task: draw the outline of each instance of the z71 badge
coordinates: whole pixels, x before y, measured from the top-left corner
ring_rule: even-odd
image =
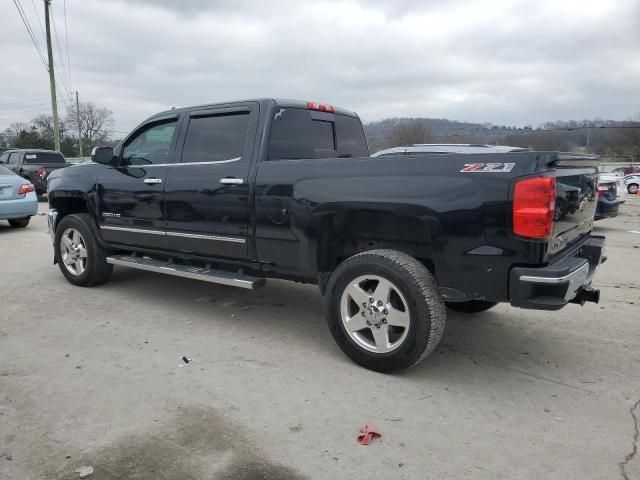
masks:
[[[465,173],[471,172],[486,173],[506,173],[511,171],[515,165],[515,163],[474,163],[470,164],[465,164],[463,169],[459,171]]]

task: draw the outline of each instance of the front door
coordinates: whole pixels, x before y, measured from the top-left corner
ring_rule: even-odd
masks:
[[[171,250],[201,256],[243,259],[247,257],[249,233],[249,174],[253,152],[259,112],[257,103],[249,102],[222,108],[193,110],[185,120],[186,125],[179,141],[182,146],[181,160],[170,167],[165,187],[165,206],[168,245]]]
[[[164,183],[170,165],[174,159],[178,120],[177,116],[154,121],[142,126],[128,138],[124,144],[119,157],[118,166],[103,168],[97,176],[96,187],[100,230],[104,239],[108,242],[151,248],[166,249],[167,245],[163,208]]]

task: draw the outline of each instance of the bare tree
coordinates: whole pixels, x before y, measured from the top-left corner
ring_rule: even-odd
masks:
[[[40,114],[32,120],[33,127],[34,126],[43,140],[53,145],[54,133],[53,123],[53,119],[52,115],[44,114]],[[60,121],[59,124],[60,133],[60,137],[63,138],[67,135],[67,126],[65,121]]]
[[[78,120],[75,109],[67,112],[66,122],[70,130],[75,133],[79,129],[82,137],[83,147],[85,151],[89,151],[96,146],[102,145],[108,142],[114,122],[113,117],[113,112],[106,108],[98,107],[92,103],[88,102],[84,103],[80,103],[80,116],[79,121],[80,125],[78,129]]]
[[[418,120],[410,119],[412,120],[401,121],[396,125],[391,132],[391,135],[387,142],[387,147],[391,147],[425,143],[430,143],[433,138],[431,130]]]

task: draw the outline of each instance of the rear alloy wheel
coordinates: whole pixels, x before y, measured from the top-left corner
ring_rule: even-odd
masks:
[[[355,279],[347,285],[342,295],[340,309],[343,326],[352,340],[364,349],[374,353],[385,353],[390,352],[398,348],[406,338],[410,327],[410,316],[408,304],[398,287],[384,278],[376,275],[364,275]]]
[[[633,194],[637,194],[638,192],[639,186],[638,184],[634,184],[632,183],[627,186],[628,193]]]
[[[480,300],[472,300],[464,302],[446,302],[446,306],[450,309],[456,311],[466,313],[479,313],[490,309],[497,305],[497,302],[486,301]]]
[[[349,258],[337,267],[329,280],[326,291],[327,319],[332,335],[344,353],[361,366],[375,371],[386,372],[401,370],[414,365],[435,349],[443,334],[446,317],[446,311],[435,280],[423,264],[414,258],[402,252],[381,249],[364,252]]]
[[[86,212],[64,216],[57,225],[54,244],[54,252],[56,260],[62,273],[69,282],[78,286],[90,286],[103,283],[110,277],[113,267],[106,262],[106,251],[99,242],[90,216]]]
[[[25,218],[16,219],[12,219],[8,220],[9,223],[11,227],[16,228],[24,228],[28,225],[30,221],[30,217],[23,217]]]

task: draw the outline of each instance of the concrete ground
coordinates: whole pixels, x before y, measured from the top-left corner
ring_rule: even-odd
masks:
[[[630,198],[617,218],[598,222],[597,232],[607,236],[609,261],[603,265],[593,284],[603,291],[600,305],[571,306],[554,313],[520,310],[504,305],[473,317],[450,312],[444,340],[435,352],[421,364],[401,374],[385,375],[367,371],[350,362],[334,343],[325,324],[322,299],[315,287],[275,281],[254,292],[119,268],[108,285],[84,290],[68,284],[54,265],[44,216],[35,217],[27,229],[10,229],[4,221],[0,227],[0,479],[75,479],[78,466],[92,466],[97,479],[391,479],[592,479],[640,479],[640,453],[636,455],[640,392],[640,197]],[[383,435],[367,447],[355,443],[360,426],[374,423]],[[195,361],[181,368],[183,354]]]

